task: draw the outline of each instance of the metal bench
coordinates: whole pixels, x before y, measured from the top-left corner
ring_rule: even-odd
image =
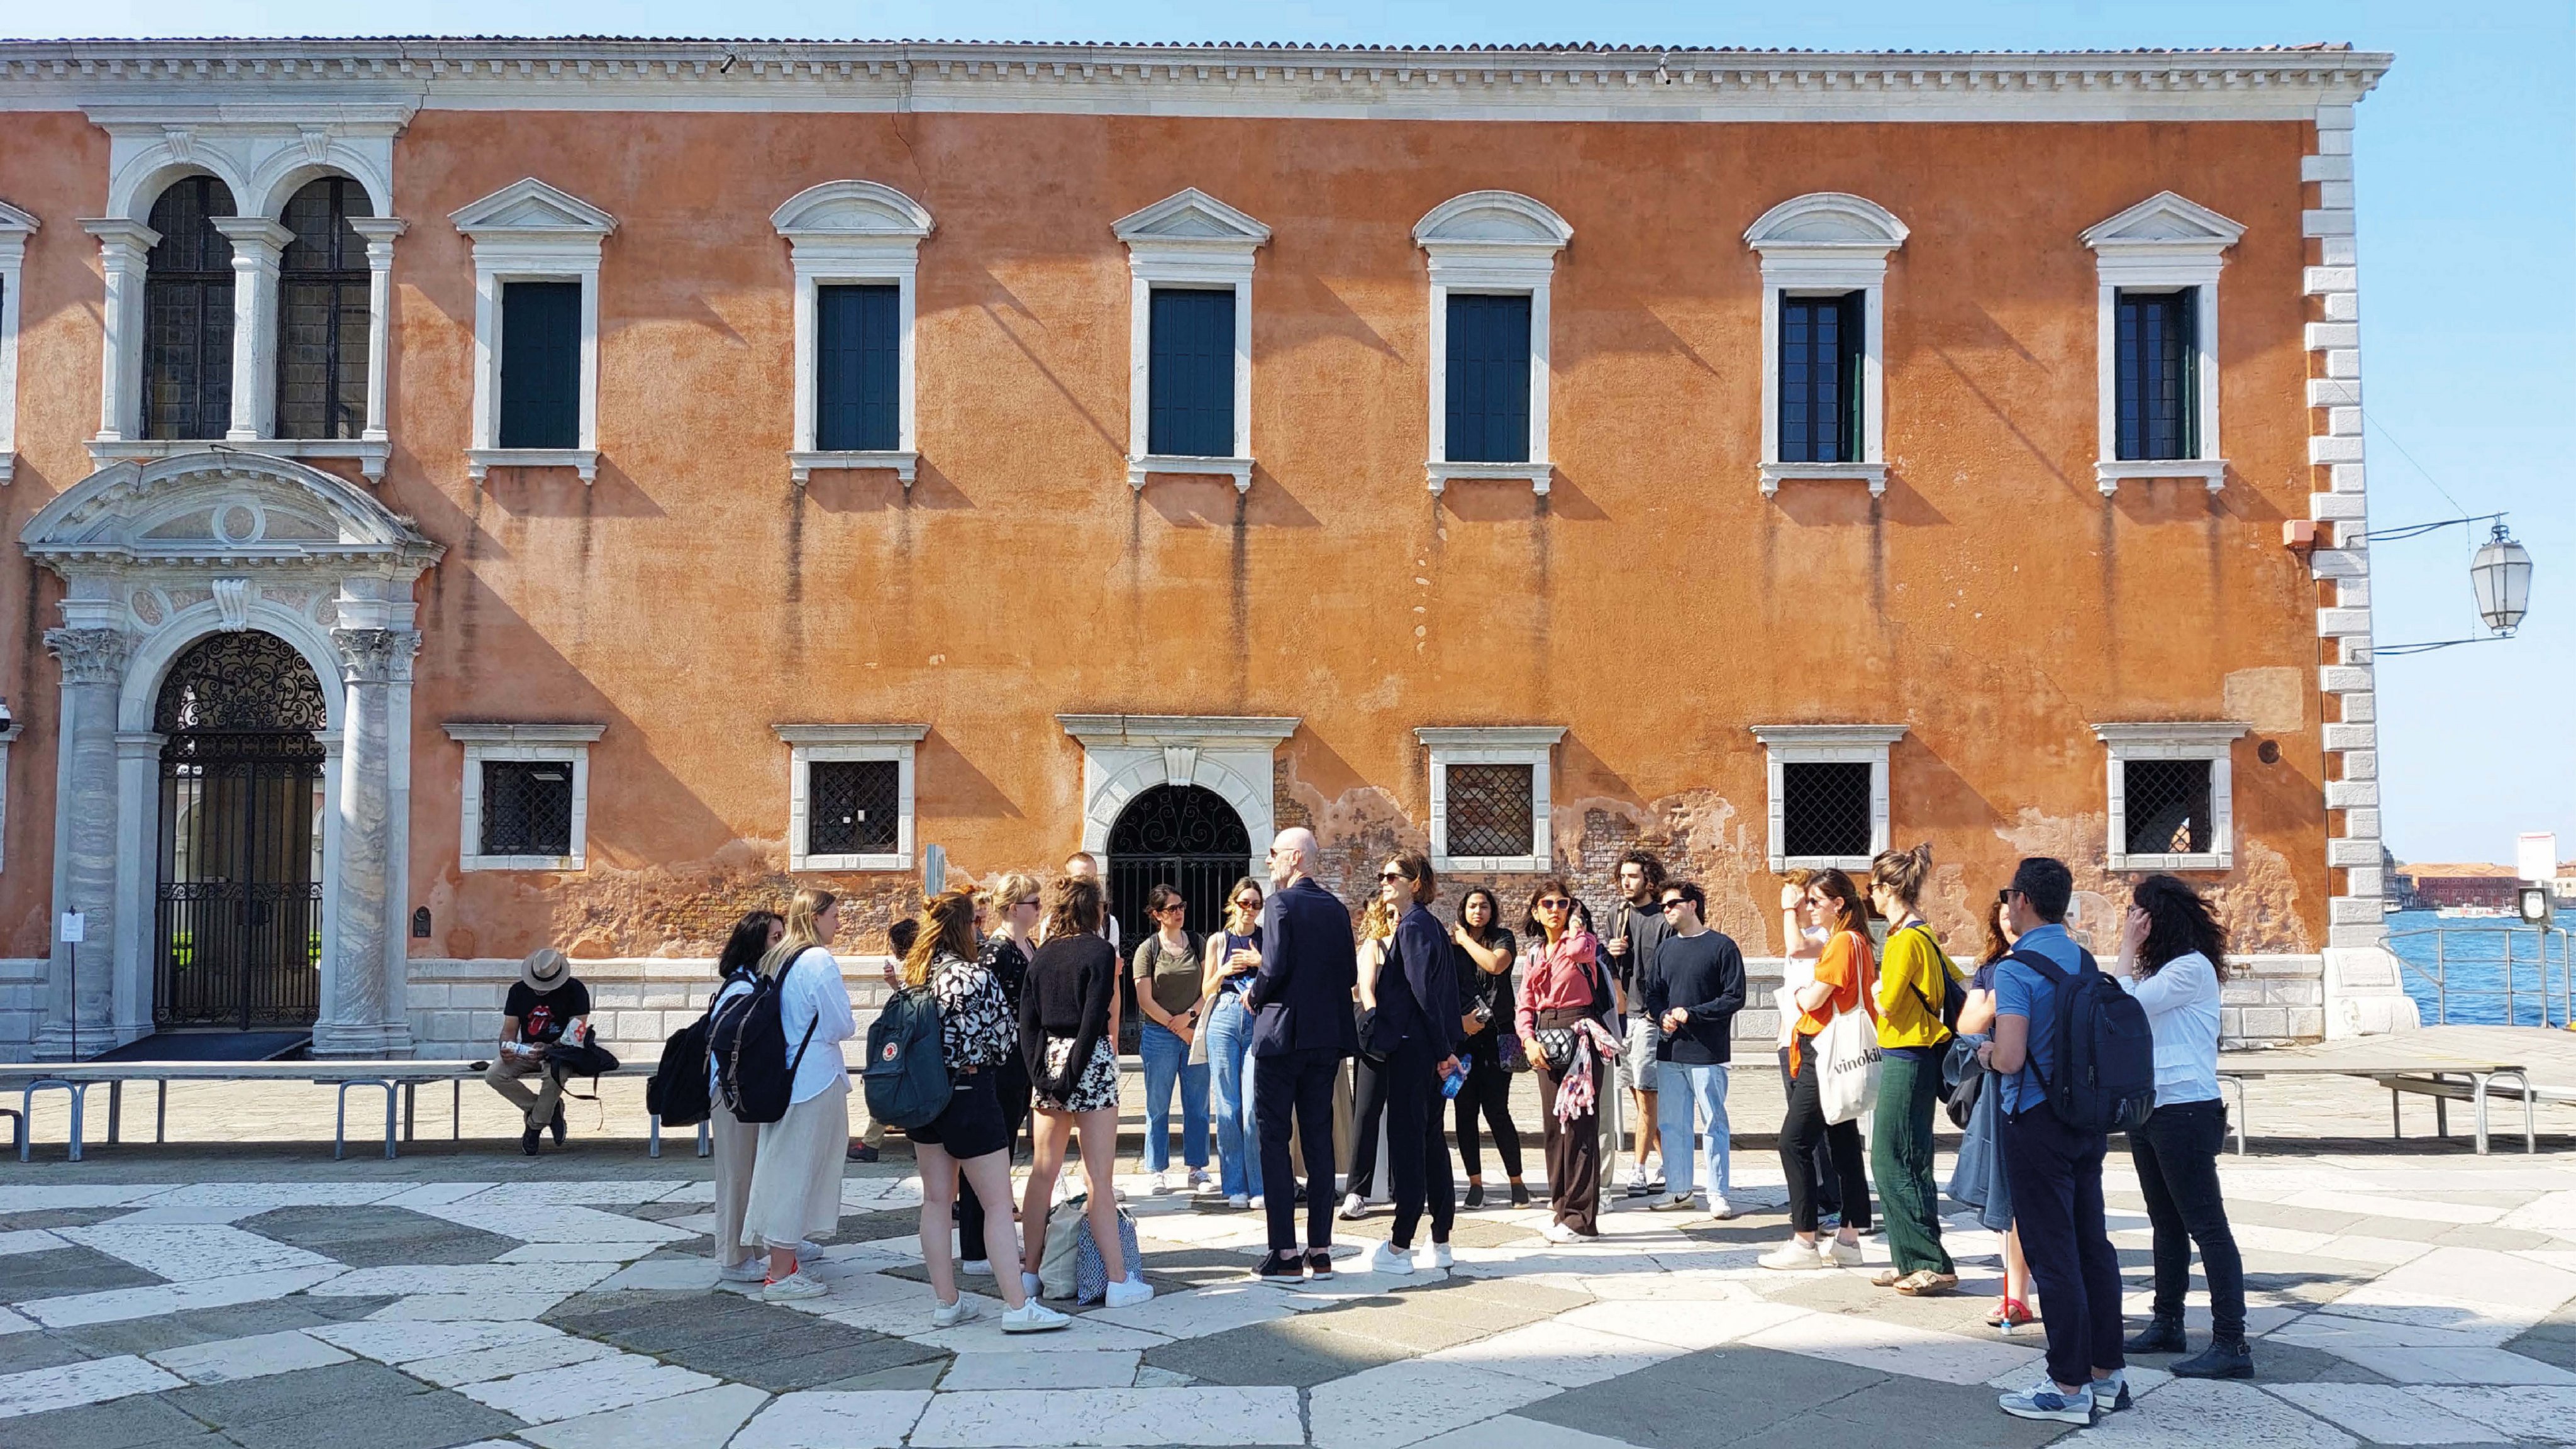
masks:
[[[2490,1101],[2519,1099],[2524,1106],[2526,1151],[2536,1151],[2536,1102],[2576,1100],[2576,1091],[2533,1085],[2528,1067],[2534,1054],[2545,1058],[2552,1043],[2531,1041],[2536,1034],[2508,1028],[2435,1027],[2406,1032],[2274,1050],[2225,1053],[2217,1062],[2221,1086],[2234,1094],[2238,1155],[2246,1153],[2245,1080],[2281,1076],[2342,1076],[2368,1079],[2391,1091],[2392,1135],[2402,1140],[2401,1101],[2408,1094],[2433,1097],[2439,1135],[2448,1137],[2447,1102],[2460,1099],[2474,1104],[2475,1149],[2480,1156],[2490,1152]]]

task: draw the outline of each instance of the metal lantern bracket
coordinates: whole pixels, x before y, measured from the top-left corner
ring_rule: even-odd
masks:
[[[2373,647],[2374,656],[2397,657],[2457,646],[2512,638],[2527,609],[2532,564],[2528,552],[2510,536],[2501,513],[2438,520],[2359,534],[2362,542],[2388,542],[2418,537],[2444,528],[2485,523],[2493,525],[2489,540],[2479,548],[2471,563],[2471,583],[2479,614],[2491,633],[2455,639]]]

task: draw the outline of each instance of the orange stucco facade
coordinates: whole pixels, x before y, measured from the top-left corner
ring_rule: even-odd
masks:
[[[1935,844],[1937,920],[1967,947],[1975,908],[2025,852],[2067,857],[2086,890],[2108,889],[2103,721],[2233,720],[2233,868],[2207,873],[2243,950],[2315,954],[2328,942],[2330,820],[2319,607],[2334,600],[2282,534],[2326,485],[2311,390],[2316,123],[2295,118],[1945,119],[1696,121],[1343,116],[444,108],[431,101],[394,137],[387,469],[374,494],[446,551],[419,579],[403,918],[431,912],[412,956],[708,955],[731,914],[788,886],[789,722],[918,722],[916,836],[967,874],[1051,866],[1084,839],[1084,754],[1057,714],[1294,716],[1272,776],[1277,819],[1313,823],[1346,879],[1366,854],[1426,840],[1429,787],[1418,725],[1560,725],[1552,792],[1556,862],[1596,881],[1620,847],[1643,841],[1707,886],[1718,923],[1775,952],[1761,723],[1903,724],[1887,768],[1891,838]],[[935,219],[917,254],[918,475],[830,470],[790,483],[794,283],[771,211],[804,188],[846,178],[894,187]],[[1839,479],[1760,489],[1764,279],[1746,227],[1775,204],[1812,192],[1853,193],[1903,220],[1884,284],[1884,496]],[[1425,486],[1430,341],[1426,254],[1411,229],[1445,199],[1488,188],[1535,198],[1572,227],[1551,275],[1548,490],[1506,480]],[[599,253],[596,482],[556,467],[467,472],[476,320],[474,245],[446,217],[527,176],[613,216]],[[2097,487],[2097,258],[2078,233],[2166,190],[2242,224],[2218,287],[2222,488],[2182,478]],[[1113,220],[1192,186],[1269,225],[1251,282],[1250,482],[1159,475],[1128,488],[1130,283]],[[11,532],[93,471],[103,349],[102,251],[79,223],[108,207],[110,138],[88,115],[0,110],[0,199],[41,220],[24,253],[14,481],[0,498]],[[594,722],[583,871],[460,871],[458,720]],[[25,730],[10,757],[0,956],[48,951],[58,579],[15,549],[0,561],[6,700]],[[918,883],[901,872],[835,875],[880,917]]]

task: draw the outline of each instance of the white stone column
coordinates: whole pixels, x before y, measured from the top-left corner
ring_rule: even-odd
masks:
[[[231,421],[225,438],[230,441],[253,441],[273,436],[276,387],[274,368],[278,315],[278,281],[282,251],[295,234],[278,222],[259,217],[211,218],[211,224],[230,241],[235,278],[231,405]]]
[[[101,409],[98,441],[128,440],[140,435],[140,369],[148,253],[162,239],[159,233],[143,223],[121,218],[83,220],[82,227],[100,241],[104,281]]]
[[[36,1051],[41,1059],[87,1058],[116,1045],[113,1017],[117,899],[118,759],[116,721],[119,690],[132,647],[126,634],[112,628],[67,627],[48,630],[43,639],[62,667],[54,879],[51,963]],[[72,944],[60,940],[59,917],[76,912],[84,916],[84,940]]]
[[[366,418],[362,436],[366,441],[388,441],[388,372],[391,286],[390,279],[394,240],[407,229],[407,223],[399,218],[350,218],[349,225],[365,239],[370,273],[370,321]]]
[[[339,865],[335,904],[336,964],[315,1030],[315,1053],[324,1056],[388,1056],[408,1054],[411,1042],[397,974],[401,969],[394,831],[393,705],[398,693],[406,696],[421,635],[412,629],[338,628],[332,634],[340,654],[345,692],[338,801]]]

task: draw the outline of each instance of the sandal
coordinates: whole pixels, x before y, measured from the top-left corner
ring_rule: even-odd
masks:
[[[1897,1287],[1906,1275],[1891,1267],[1874,1274],[1870,1280],[1872,1286],[1882,1288]]]
[[[1907,1274],[1892,1285],[1900,1295],[1910,1297],[1931,1296],[1945,1294],[1955,1289],[1958,1280],[1955,1274],[1948,1274],[1929,1269],[1923,1269]]]
[[[2038,1321],[2024,1303],[2018,1300],[2007,1297],[2001,1300],[1995,1312],[1989,1315],[1986,1320],[1988,1325],[2008,1335],[2013,1329]]]

